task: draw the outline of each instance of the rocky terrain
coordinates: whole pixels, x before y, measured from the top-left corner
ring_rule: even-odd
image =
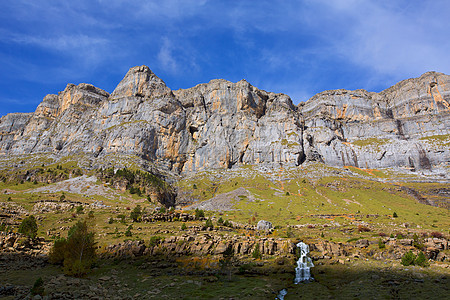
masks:
[[[0,118],[0,155],[9,157],[36,153],[61,157],[82,153],[95,158],[106,158],[109,154],[135,155],[162,170],[177,174],[187,174],[212,168],[230,168],[244,164],[272,166],[298,166],[307,161],[320,161],[332,166],[353,166],[363,168],[401,167],[414,171],[436,172],[448,177],[450,120],[450,76],[435,72],[428,72],[417,78],[405,80],[379,93],[341,90],[325,91],[296,106],[287,95],[261,91],[244,80],[234,83],[221,79],[214,80],[189,89],[173,91],[146,66],[132,67],[111,94],[89,84],[69,85],[57,95],[47,95],[33,113],[12,113]]]

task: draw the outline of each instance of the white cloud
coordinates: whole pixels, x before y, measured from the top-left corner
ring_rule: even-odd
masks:
[[[173,55],[173,49],[172,45],[170,41],[167,37],[164,37],[158,54],[157,57],[160,64],[165,71],[175,73],[178,69],[178,64]]]

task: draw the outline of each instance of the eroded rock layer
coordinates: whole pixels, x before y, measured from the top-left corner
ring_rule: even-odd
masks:
[[[89,84],[69,85],[57,95],[47,95],[33,114],[9,114],[0,118],[0,156],[52,152],[62,156],[78,153],[84,153],[98,157],[110,154],[134,154],[154,163],[160,168],[177,173],[187,173],[213,168],[228,168],[244,164],[264,164],[270,166],[297,166],[308,160],[322,161],[333,166],[351,165],[364,168],[397,167],[431,170],[437,167],[448,166],[450,159],[450,76],[430,71],[419,78],[405,80],[379,93],[362,90],[350,91],[344,90],[324,91],[296,107],[287,95],[272,93],[257,89],[244,80],[234,83],[220,79],[188,89],[173,91],[145,65],[130,69],[111,95]]]

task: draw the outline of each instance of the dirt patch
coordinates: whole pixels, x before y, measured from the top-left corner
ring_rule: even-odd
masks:
[[[81,176],[62,181],[51,185],[34,189],[27,191],[27,193],[36,193],[40,192],[45,193],[49,193],[64,192],[71,193],[80,194],[88,196],[100,195],[110,199],[115,199],[120,196],[112,189],[99,184],[97,184],[97,178],[94,176],[89,177],[85,175]]]
[[[241,200],[246,197],[251,198],[252,196],[250,192],[244,188],[239,188],[235,190],[227,193],[220,194],[208,200],[204,201],[200,203],[196,203],[184,208],[186,210],[200,209],[210,211],[208,210],[215,211],[227,211],[234,210],[233,206],[234,206],[235,202]]]

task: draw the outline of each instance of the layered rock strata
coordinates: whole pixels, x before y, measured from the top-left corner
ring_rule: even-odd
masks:
[[[405,80],[379,93],[362,90],[350,91],[344,90],[324,91],[296,107],[287,95],[272,93],[257,89],[244,80],[234,83],[220,79],[188,89],[173,91],[145,65],[130,69],[111,95],[89,84],[69,85],[57,95],[47,95],[33,114],[9,114],[0,118],[0,156],[52,152],[63,157],[78,152],[101,158],[110,154],[133,154],[151,162],[162,169],[180,174],[215,168],[226,168],[246,164],[262,164],[273,167],[301,165],[304,161],[320,161],[333,166],[349,165],[364,168],[401,167],[417,170],[433,170],[437,167],[450,164],[450,76],[430,71],[418,78]]]

